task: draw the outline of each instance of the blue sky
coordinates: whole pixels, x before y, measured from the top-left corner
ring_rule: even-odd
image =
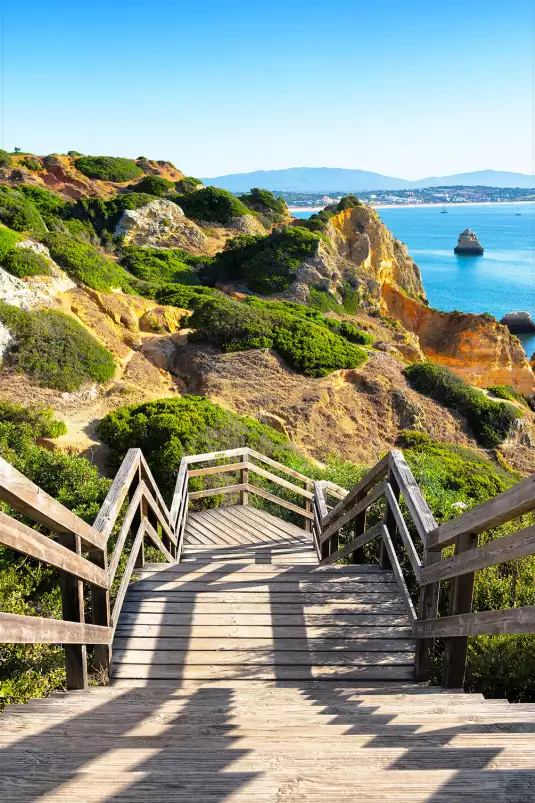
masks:
[[[86,153],[169,159],[187,173],[202,176],[304,165],[358,168],[408,178],[488,168],[533,172],[533,22],[531,1],[387,0],[376,4],[359,0],[335,3],[297,0],[261,3],[224,0],[139,2],[27,0],[22,11],[4,2],[4,95],[3,148],[19,147],[40,154],[74,149]]]

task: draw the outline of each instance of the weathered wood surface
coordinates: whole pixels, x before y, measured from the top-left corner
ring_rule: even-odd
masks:
[[[112,629],[90,624],[58,620],[0,612],[0,643],[19,643],[36,644],[41,643],[64,644],[110,644],[112,639]]]
[[[535,606],[525,606],[511,609],[479,612],[448,616],[416,622],[415,627],[415,635],[419,638],[435,637],[433,638],[463,636],[512,634],[535,634]]]
[[[359,494],[368,492],[387,475],[390,459],[388,453],[371,469],[361,481],[354,486],[344,499],[339,502],[327,515],[323,523],[325,527],[345,513]]]
[[[106,537],[97,531],[25,477],[6,461],[0,457],[0,500],[6,502],[13,508],[45,526],[54,532],[60,533],[64,532],[73,533],[80,536],[84,545],[90,547],[103,548],[106,542]]]
[[[408,557],[417,580],[419,580],[421,569],[421,562],[400,509],[398,501],[395,496],[389,483],[385,483],[385,494],[389,508],[395,521],[396,526],[406,551]]]
[[[390,458],[390,467],[398,483],[411,517],[423,543],[427,545],[429,534],[437,527],[436,522],[426,501],[402,453],[398,450],[391,450],[389,454]]]
[[[18,552],[48,564],[95,585],[106,588],[108,584],[107,573],[86,559],[66,548],[56,541],[49,537],[0,512],[0,543]]]
[[[103,535],[107,540],[115,524],[118,515],[135,476],[139,472],[141,451],[138,449],[129,449],[109,490],[105,500],[93,524],[94,529]]]
[[[321,560],[321,565],[327,565],[339,561],[356,550],[360,548],[371,541],[380,536],[380,523],[378,523],[339,549],[335,552]]]
[[[390,534],[385,524],[381,523],[380,527],[382,539],[386,549],[391,567],[397,582],[401,595],[411,626],[415,624],[416,617],[414,606],[407,588],[399,562],[394,548],[392,542]]]
[[[360,501],[358,501],[330,524],[324,528],[320,538],[320,544],[326,540],[338,530],[346,524],[358,516],[362,512],[368,508],[382,496],[384,496],[386,484],[382,482],[374,488]]]

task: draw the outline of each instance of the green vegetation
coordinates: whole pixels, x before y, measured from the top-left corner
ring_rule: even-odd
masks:
[[[190,176],[186,176],[177,183],[177,190],[181,193],[186,194],[197,190],[197,188],[202,186],[202,181],[195,177]]]
[[[0,263],[2,264],[7,254],[14,249],[17,243],[23,240],[24,238],[20,233],[3,226],[0,226]]]
[[[124,246],[121,264],[135,276],[139,279],[157,284],[174,283],[193,285],[201,284],[196,267],[205,264],[208,259],[194,256],[188,252],[180,249],[167,249],[145,248],[133,246]]]
[[[0,149],[0,168],[8,168],[12,166],[12,158],[10,154],[6,151],[4,149]]]
[[[50,266],[46,259],[41,255],[29,248],[16,247],[7,252],[2,263],[3,267],[10,273],[19,278],[23,278],[36,275],[50,275]]]
[[[29,427],[34,437],[39,438],[55,438],[60,436],[66,434],[67,430],[65,423],[54,418],[54,412],[52,408],[45,406],[24,407],[23,405],[12,403],[5,401],[0,401],[0,424],[10,423],[18,426],[23,425]]]
[[[34,378],[39,384],[64,391],[75,391],[86,379],[104,383],[113,376],[115,368],[113,357],[109,351],[98,343],[81,324],[65,314],[51,310],[41,310],[23,311],[0,302],[0,320],[10,331],[14,338],[14,343],[8,352],[7,359],[17,372],[26,374]]]
[[[106,200],[102,198],[89,198],[81,199],[70,209],[70,217],[82,221],[90,223],[97,232],[101,234],[105,231],[113,232],[125,209],[137,209],[155,200],[154,196],[144,193],[130,192],[114,196]]]
[[[126,182],[137,178],[142,175],[143,171],[133,160],[120,157],[96,156],[83,156],[75,160],[74,164],[75,168],[88,177],[94,179],[120,183]]]
[[[175,183],[157,175],[149,174],[143,177],[134,187],[134,191],[138,193],[143,193],[158,197],[162,197],[175,187]]]
[[[274,348],[295,370],[310,376],[324,376],[336,369],[357,367],[365,361],[367,353],[342,336],[342,330],[354,337],[366,336],[350,324],[345,328],[343,322],[335,321],[333,328],[340,329],[340,334],[331,331],[330,319],[323,319],[320,323],[293,312],[282,303],[272,304],[255,299],[243,303],[224,297],[210,299],[197,305],[186,325],[196,330],[190,337],[194,341],[210,342],[225,351],[236,351],[258,348]]]
[[[182,195],[169,196],[169,200],[173,201],[181,207],[186,216],[195,220],[225,224],[229,223],[232,217],[239,217],[250,213],[246,206],[233,194],[225,190],[213,187],[207,187],[200,190]]]
[[[123,268],[105,257],[92,245],[74,239],[69,235],[58,232],[51,232],[43,239],[49,249],[52,257],[71,277],[93,289],[108,292],[114,288],[119,287],[128,293],[131,289],[128,275]]]
[[[43,188],[30,185],[24,185],[20,187],[20,192],[24,195],[25,199],[37,209],[48,228],[54,228],[58,220],[66,216],[73,205],[71,202],[66,201],[54,193]]]
[[[527,407],[529,406],[523,395],[513,387],[508,385],[496,385],[485,388],[489,391],[496,397],[509,401],[519,403]]]
[[[22,166],[26,168],[31,171],[41,171],[42,167],[41,163],[35,158],[30,156],[24,158],[21,162]]]
[[[226,250],[216,256],[206,275],[207,281],[218,279],[242,280],[253,292],[269,295],[285,291],[295,279],[295,272],[302,262],[315,254],[319,241],[318,236],[301,227],[288,227],[281,229],[277,229],[267,236],[240,235],[227,241]]]
[[[404,372],[409,381],[416,390],[434,399],[445,406],[456,410],[464,416],[480,444],[487,448],[495,448],[506,438],[515,422],[522,414],[519,410],[511,405],[493,401],[447,369],[434,363],[413,364],[407,367]]]
[[[349,195],[341,198],[337,204],[330,205],[319,212],[312,215],[306,220],[299,221],[299,225],[304,226],[314,232],[323,233],[326,231],[329,220],[337,213],[346,209],[363,206],[362,202],[354,195]]]
[[[37,208],[21,191],[2,186],[0,189],[0,221],[8,227],[16,231],[31,234],[37,237],[43,236],[46,232],[46,226],[42,217]]]

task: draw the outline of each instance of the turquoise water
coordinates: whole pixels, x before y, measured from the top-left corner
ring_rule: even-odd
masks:
[[[477,313],[488,312],[499,319],[508,312],[516,310],[527,310],[535,320],[535,202],[518,206],[506,204],[448,206],[448,214],[441,214],[441,207],[392,207],[378,210],[382,220],[395,236],[407,245],[409,252],[421,270],[425,290],[431,306],[446,311],[457,310]],[[473,228],[485,250],[484,256],[476,257],[457,256],[453,252],[459,233],[466,228]],[[529,356],[535,352],[535,335],[524,335],[520,337]],[[308,217],[310,213],[298,213],[299,217]]]

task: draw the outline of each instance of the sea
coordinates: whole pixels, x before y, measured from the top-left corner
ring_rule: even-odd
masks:
[[[425,290],[431,306],[444,311],[457,310],[476,313],[488,312],[499,320],[508,312],[521,310],[529,312],[535,321],[535,203],[510,204],[446,205],[447,214],[442,214],[443,206],[391,207],[378,209],[381,219],[397,238],[406,244],[411,255],[421,270]],[[453,253],[459,233],[467,228],[474,230],[485,250],[483,256],[458,256]],[[519,336],[529,357],[535,352],[535,334]],[[308,212],[293,213],[299,217],[310,217]]]

